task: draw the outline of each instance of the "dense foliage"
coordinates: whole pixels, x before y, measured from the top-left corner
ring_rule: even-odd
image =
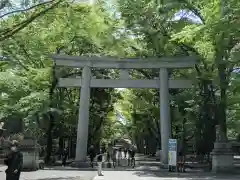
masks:
[[[179,1],[141,1],[119,0],[119,10],[126,23],[126,27],[134,33],[138,39],[144,42],[145,48],[149,50],[143,52],[139,49],[139,55],[150,56],[162,56],[171,55],[175,56],[184,55],[197,55],[201,61],[195,68],[195,74],[191,71],[174,71],[170,72],[172,77],[194,77],[195,87],[193,90],[184,90],[170,91],[172,98],[172,105],[171,110],[173,134],[179,137],[180,134],[185,134],[185,140],[195,139],[196,150],[200,153],[206,153],[211,151],[215,137],[215,125],[219,124],[221,131],[221,139],[226,140],[227,136],[235,139],[239,129],[239,121],[237,117],[239,113],[238,104],[234,99],[238,97],[239,91],[234,91],[234,96],[232,90],[238,86],[237,78],[238,74],[237,68],[239,63],[239,44],[239,32],[236,28],[239,22],[236,18],[240,16],[238,7],[239,2],[235,1],[229,1],[223,4],[224,1],[213,0],[211,1],[203,1],[201,0],[192,2],[187,0]],[[158,96],[157,92],[147,92],[142,91],[142,103],[146,104],[146,100],[150,104],[139,111],[145,114],[152,123],[153,115],[157,120],[159,117],[158,111],[153,111],[159,105],[153,96]],[[131,94],[135,94],[132,99],[132,104],[139,104],[138,98],[140,91],[133,90]],[[154,72],[145,74],[145,76],[153,75]],[[148,131],[149,127],[145,127],[144,132]],[[228,133],[226,127],[229,126]],[[145,117],[141,117],[147,121]],[[138,122],[140,117],[137,117]],[[134,108],[140,106],[133,106]]]
[[[51,5],[32,2],[24,5],[27,11],[20,11],[13,15],[5,15],[9,10],[10,4],[0,0],[1,19],[0,24],[0,41],[1,45],[0,58],[7,61],[1,62],[0,67],[1,110],[0,117],[5,121],[16,117],[23,122],[25,135],[30,135],[39,139],[43,137],[48,138],[48,157],[52,150],[52,139],[76,136],[79,104],[79,89],[57,88],[56,78],[82,75],[80,69],[55,68],[49,55],[55,53],[62,53],[72,55],[105,55],[122,57],[177,56],[198,55],[200,62],[194,69],[186,70],[170,70],[169,75],[174,78],[188,78],[194,81],[194,89],[170,89],[171,103],[172,135],[177,138],[182,138],[194,145],[198,153],[207,153],[211,151],[215,136],[215,125],[219,124],[221,128],[221,136],[222,140],[239,137],[240,127],[239,117],[240,79],[238,68],[239,60],[239,32],[238,28],[240,15],[239,2],[235,0],[227,1],[228,6],[224,6],[220,0],[198,0],[193,2],[186,0],[160,2],[147,0],[143,1],[123,0],[111,2],[114,8],[109,9],[109,3],[101,2],[92,6],[72,3],[65,1],[50,1]],[[119,137],[131,138],[141,146],[145,143],[154,145],[160,144],[159,103],[159,90],[147,89],[130,89],[126,90],[104,89],[91,89],[91,100],[89,134],[89,144],[107,143]],[[138,70],[131,73],[132,78],[155,78],[160,73],[156,70]],[[94,76],[101,78],[116,78],[117,70],[94,70]],[[119,111],[125,118],[124,122],[118,120]]]

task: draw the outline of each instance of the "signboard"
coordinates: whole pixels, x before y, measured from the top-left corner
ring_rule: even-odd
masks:
[[[168,148],[168,165],[171,166],[177,166],[177,140],[175,139],[169,139]]]

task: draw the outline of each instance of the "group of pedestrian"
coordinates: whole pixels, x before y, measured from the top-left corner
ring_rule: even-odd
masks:
[[[116,149],[115,153],[113,153],[113,159],[117,161],[112,163],[114,163],[114,167],[115,167],[115,163],[119,166],[121,166],[121,161],[124,159],[126,159],[128,163],[128,167],[129,166],[135,167],[135,155],[136,149],[133,147],[129,148],[122,148]]]
[[[13,142],[10,147],[10,151],[6,157],[4,161],[5,165],[8,167],[5,172],[6,172],[6,180],[19,180],[22,169],[23,160],[23,156],[21,152],[18,149],[18,143],[13,141]],[[109,150],[107,151],[108,157],[107,159],[110,161],[110,157],[111,157],[113,164],[114,169],[116,165],[120,166],[120,162],[123,158],[128,160],[128,166],[130,166],[134,167],[135,165],[135,157],[136,149],[133,145],[132,148],[126,149],[128,148],[122,149],[123,148],[116,149],[118,148],[111,148],[110,152]],[[102,167],[103,157],[106,150],[105,148],[100,149],[99,153],[96,153],[95,149],[93,145],[91,145],[88,152],[90,158],[91,166],[92,167],[94,167],[94,159],[96,158],[98,166],[98,174],[99,176],[103,176],[102,171]],[[62,165],[65,166],[68,155],[68,151],[66,147],[62,154]]]
[[[135,158],[136,148],[133,144],[131,148],[121,148],[109,147],[106,151],[106,148],[104,147],[100,149],[99,153],[96,153],[95,149],[93,145],[92,144],[88,150],[88,154],[90,159],[90,164],[93,169],[94,165],[94,159],[96,158],[98,166],[98,174],[99,176],[103,176],[102,171],[102,167],[103,157],[106,152],[106,159],[109,164],[111,158],[112,162],[114,168],[117,166],[121,166],[121,161],[124,159],[126,159],[128,163],[128,166],[135,167]]]

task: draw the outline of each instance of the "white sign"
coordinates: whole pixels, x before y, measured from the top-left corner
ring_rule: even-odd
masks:
[[[168,165],[171,166],[177,166],[177,140],[175,139],[169,139],[168,148]]]

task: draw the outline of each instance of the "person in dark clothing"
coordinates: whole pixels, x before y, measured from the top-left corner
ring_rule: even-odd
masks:
[[[128,149],[128,166],[130,166],[131,160],[131,149]]]
[[[62,155],[62,166],[66,166],[67,156],[68,158],[68,152],[67,148],[64,148]]]
[[[136,151],[135,147],[132,147],[131,151],[130,152],[130,163],[133,168],[135,167],[135,155]]]
[[[93,162],[96,155],[95,150],[93,145],[91,145],[88,152],[90,160],[91,166],[93,169]]]
[[[178,149],[177,147],[178,153],[178,155],[177,160],[178,158],[177,166],[177,170],[180,172],[185,172],[185,156],[186,146],[185,137],[184,139],[185,134],[183,132],[181,136],[181,137],[178,143]]]
[[[112,157],[111,157],[113,164],[114,169],[116,167],[117,157],[116,158],[117,154],[117,149],[114,147],[112,151]]]
[[[106,152],[106,148],[104,144],[101,148],[101,152],[104,153]]]
[[[13,142],[13,144],[11,146],[11,152],[9,153],[4,161],[5,165],[7,165],[8,166],[5,172],[6,172],[6,180],[19,180],[20,178],[21,170],[22,172],[23,157],[22,153],[18,151],[17,146],[17,142]]]
[[[126,159],[127,158],[127,154],[128,150],[126,147],[124,150],[124,158]]]

